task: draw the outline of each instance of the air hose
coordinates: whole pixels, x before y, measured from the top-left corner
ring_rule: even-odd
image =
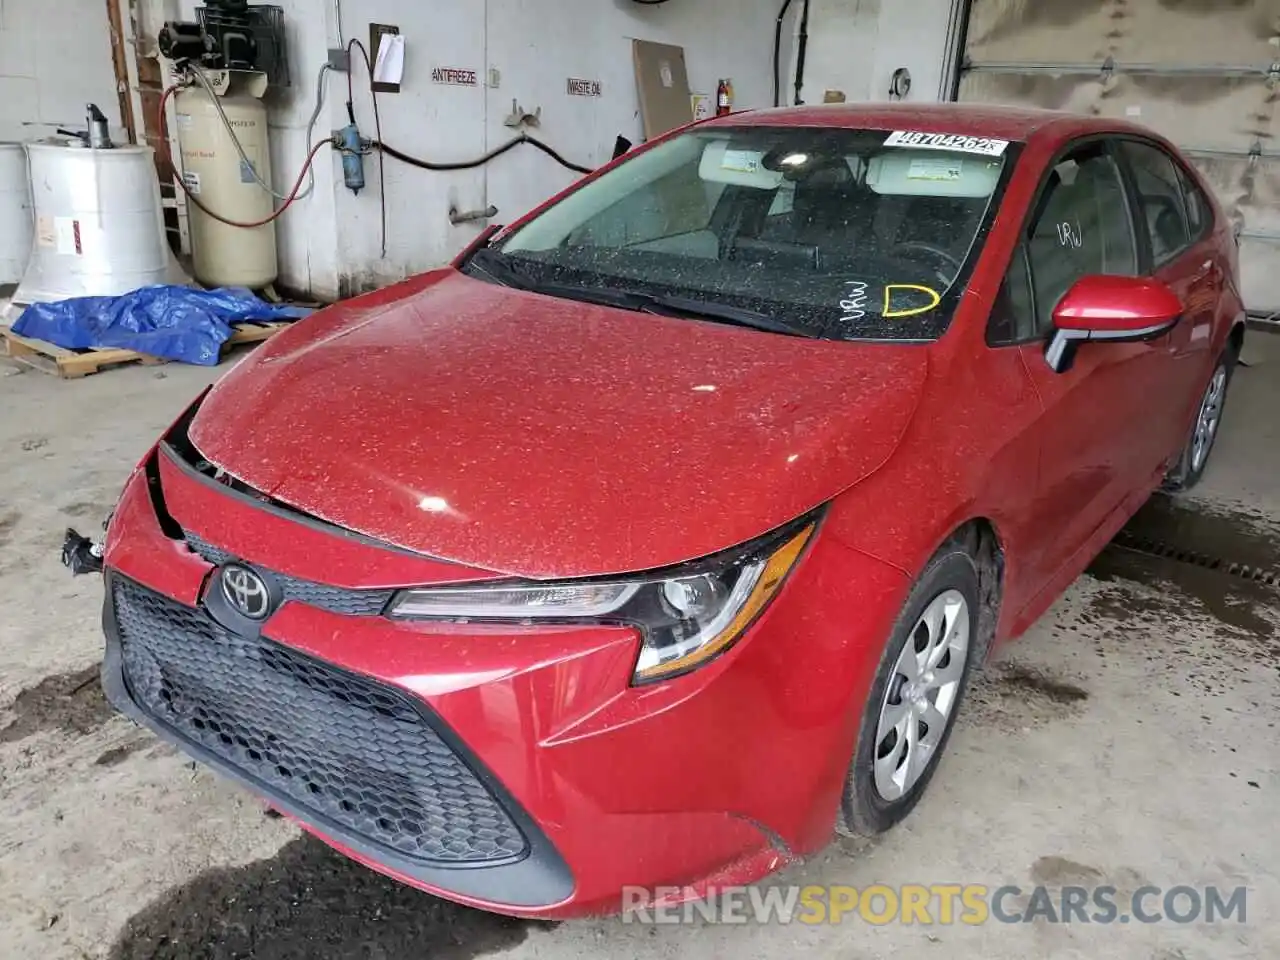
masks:
[[[527,134],[522,133],[504,144],[472,160],[449,162],[437,162],[424,160],[405,153],[385,143],[375,142],[374,147],[381,150],[387,155],[406,164],[422,169],[440,172],[464,170],[477,168],[521,145],[526,143],[544,153],[569,170],[585,175],[594,172],[593,168],[582,166],[569,161],[546,143]]]
[[[270,224],[280,217],[293,203],[298,197],[307,174],[321,149],[332,144],[332,139],[324,139],[313,145],[292,189],[284,199],[283,204],[269,216],[257,221],[248,222],[232,220],[217,213],[204,204],[190,188],[181,174],[176,177],[175,181],[192,204],[214,220],[233,227],[252,229]],[[175,84],[167,88],[161,96],[158,109],[160,124],[159,129],[165,129],[166,109],[169,98],[180,88]],[[173,167],[173,160],[166,140],[164,140],[164,157]]]
[[[440,172],[458,171],[478,168],[525,143],[542,152],[562,166],[574,172],[585,175],[594,172],[593,168],[576,164],[564,157],[548,144],[525,133],[521,133],[504,144],[476,158],[464,161],[442,162],[430,161],[408,154],[380,141],[372,141],[372,147],[401,162],[424,170]],[[312,146],[292,189],[283,199],[282,205],[269,216],[258,221],[248,222],[232,220],[210,209],[191,189],[181,175],[175,177],[175,181],[192,204],[214,220],[233,227],[252,229],[270,224],[280,217],[298,198],[304,181],[321,149],[335,144],[331,138],[318,141]],[[170,98],[179,88],[175,83],[162,93],[158,108],[161,129],[165,128],[167,104]],[[173,166],[173,160],[166,139],[163,150],[165,159]]]

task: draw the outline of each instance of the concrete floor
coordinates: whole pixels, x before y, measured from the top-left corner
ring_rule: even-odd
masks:
[[[611,920],[551,925],[506,920],[433,900],[349,863],[283,822],[266,818],[254,798],[184,759],[108,709],[98,689],[100,582],[70,578],[57,561],[63,527],[90,529],[105,515],[135,459],[213,372],[178,366],[116,370],[70,384],[0,366],[0,854],[0,958],[342,957],[457,960],[501,952],[514,958],[618,957],[789,958],[801,952],[858,960],[919,950],[919,957],[1199,960],[1280,956],[1280,831],[1275,828],[1280,775],[1277,729],[1280,601],[1268,590],[1185,565],[1113,549],[974,688],[945,761],[927,797],[907,824],[873,844],[842,841],[771,882],[806,884],[938,883],[1115,885],[1123,895],[1144,884],[1249,887],[1247,920],[1244,924],[891,926],[712,925],[654,928]],[[1188,530],[1217,552],[1280,565],[1280,337],[1255,336],[1233,389],[1224,431],[1206,484],[1177,512],[1161,504],[1147,524]]]

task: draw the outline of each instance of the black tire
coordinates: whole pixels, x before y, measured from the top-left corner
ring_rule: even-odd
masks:
[[[976,560],[964,545],[953,541],[944,546],[927,565],[909,594],[883,653],[860,724],[855,753],[845,785],[837,828],[843,835],[872,836],[892,828],[912,811],[927,787],[951,736],[974,665],[984,652],[979,635],[979,574]],[[876,786],[874,764],[878,748],[877,735],[881,712],[891,683],[900,683],[895,677],[898,660],[930,603],[953,589],[962,595],[967,603],[969,644],[955,699],[941,737],[926,766],[912,786],[896,799],[885,799]]]
[[[1203,477],[1211,457],[1219,432],[1226,401],[1238,358],[1235,348],[1229,346],[1219,358],[1205,392],[1202,396],[1186,441],[1175,464],[1165,476],[1161,489],[1169,493],[1186,492],[1196,486]],[[1217,422],[1206,448],[1198,463],[1194,456],[1195,443],[1203,404],[1221,370],[1224,377]]]

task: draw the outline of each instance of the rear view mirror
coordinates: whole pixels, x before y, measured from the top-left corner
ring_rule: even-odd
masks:
[[[1055,372],[1063,372],[1070,368],[1077,346],[1088,341],[1135,341],[1149,339],[1165,333],[1177,322],[1183,311],[1182,301],[1165,285],[1153,278],[1092,275],[1079,279],[1061,299],[1053,313],[1055,329],[1046,347],[1045,360]]]

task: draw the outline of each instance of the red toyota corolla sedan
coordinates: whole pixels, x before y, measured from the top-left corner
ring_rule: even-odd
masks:
[[[277,337],[234,369],[181,416],[131,477],[107,531],[104,683],[114,704],[362,863],[441,896],[504,913],[553,917],[619,910],[623,885],[681,885],[690,896],[718,884],[749,882],[826,844],[834,829],[874,834],[907,815],[934,774],[971,675],[995,645],[1026,630],[1157,486],[1188,487],[1205,469],[1244,332],[1233,231],[1202,179],[1161,137],[1126,123],[991,108],[838,106],[734,115],[681,130],[615,162],[442,269],[323,311]]]

